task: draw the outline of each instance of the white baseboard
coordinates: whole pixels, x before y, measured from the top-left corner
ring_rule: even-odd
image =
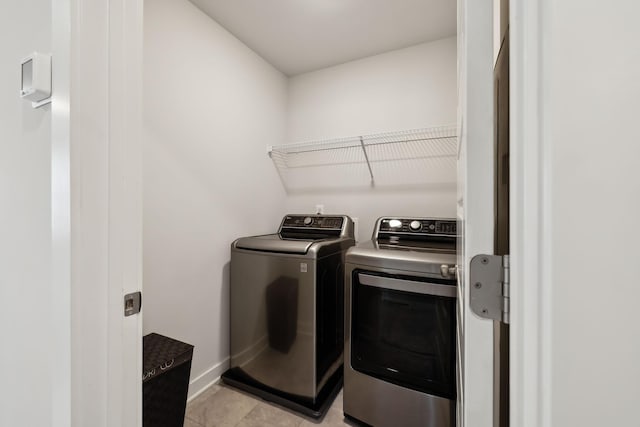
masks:
[[[229,356],[222,361],[206,370],[206,371],[190,381],[188,395],[188,401],[191,401],[204,391],[211,385],[219,381],[221,376],[229,367]]]

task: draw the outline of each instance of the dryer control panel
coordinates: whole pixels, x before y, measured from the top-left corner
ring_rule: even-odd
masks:
[[[402,236],[403,235],[417,235],[440,236],[453,237],[457,236],[457,224],[455,220],[451,219],[425,218],[382,218],[378,220],[377,234],[394,235]]]

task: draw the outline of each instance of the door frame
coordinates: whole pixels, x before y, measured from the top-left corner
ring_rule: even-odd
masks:
[[[493,401],[494,333],[493,321],[479,318],[470,308],[469,279],[468,268],[471,258],[476,254],[493,252],[494,240],[494,227],[493,122],[493,68],[493,0],[458,0],[458,110],[459,147],[458,158],[458,200],[457,212],[462,237],[459,244],[458,347],[460,354],[458,361],[459,379],[457,424],[462,427],[494,427]]]
[[[71,425],[72,392],[71,315],[71,217],[70,172],[70,143],[71,139],[70,124],[70,40],[71,0],[61,0],[51,3],[52,71],[51,134],[51,285],[55,291],[51,292],[52,354],[51,382],[54,386],[51,397],[52,401],[51,426],[56,427],[66,427]]]
[[[510,211],[511,328],[510,339],[510,426],[535,427],[550,424],[552,396],[551,389],[551,325],[552,303],[549,277],[553,260],[550,206],[550,174],[544,165],[550,165],[549,139],[545,137],[542,105],[545,97],[543,81],[546,77],[542,56],[546,41],[543,22],[549,22],[548,11],[544,10],[540,3],[523,0],[510,0],[510,27],[510,184],[511,188]]]
[[[55,382],[53,425],[81,425],[82,420],[91,419],[94,426],[141,426],[141,315],[126,319],[122,315],[122,294],[142,288],[141,205],[141,138],[142,0],[62,0],[53,4],[54,99],[52,107],[52,172],[53,282],[56,289],[53,305],[56,368],[52,376]],[[549,152],[543,141],[544,128],[540,108],[542,101],[540,78],[545,75],[539,55],[543,47],[542,8],[536,1],[512,0],[510,10],[512,52],[510,62],[511,84],[511,283],[511,423],[515,426],[536,426],[548,424],[551,406],[550,380],[550,291],[547,279],[551,264],[550,239],[548,175],[543,168]],[[466,301],[462,318],[475,338],[462,344],[467,351],[478,345],[481,353],[462,359],[461,398],[465,405],[460,420],[464,426],[492,426],[492,392],[479,380],[492,369],[483,341],[491,336],[491,322],[474,319]],[[488,78],[482,52],[492,61],[491,1],[458,0],[460,55],[476,52],[458,64],[462,81]],[[461,265],[463,270],[472,252],[491,252],[493,223],[492,209],[475,212],[476,219],[465,217],[465,245],[467,256]],[[492,127],[492,116],[485,113],[476,118],[460,120],[462,155],[482,155],[481,146],[487,147],[486,132],[487,121]],[[483,111],[475,102],[492,104],[492,91],[484,83],[470,91],[460,87],[461,111]],[[84,146],[83,133],[92,130],[109,147],[106,158]],[[93,312],[83,297],[96,290],[105,311]],[[104,390],[104,401],[83,393],[90,384]],[[91,360],[97,360],[100,369],[87,379],[83,370]],[[101,333],[96,346],[96,332],[79,326],[83,319],[90,319]],[[462,164],[463,180],[474,174],[471,164]],[[459,198],[459,213],[474,203],[467,198]],[[487,24],[487,36],[471,37]],[[107,100],[95,94],[108,87]],[[476,189],[465,187],[461,193],[471,195]],[[484,182],[478,194],[493,187]],[[87,259],[93,259],[92,267],[82,267]],[[465,147],[469,139],[483,142]],[[84,198],[94,200],[93,210]],[[108,52],[105,63],[99,52]],[[468,292],[468,284],[463,284],[462,293]],[[101,67],[95,76],[89,71]]]
[[[511,282],[510,371],[510,426],[535,427],[550,424],[552,404],[551,383],[551,293],[549,276],[552,264],[550,206],[550,175],[544,166],[549,164],[549,140],[545,135],[542,107],[544,98],[543,83],[547,77],[540,57],[546,43],[544,22],[549,22],[549,11],[543,9],[539,2],[511,0],[509,9],[510,35],[510,273]],[[494,350],[488,348],[493,339],[490,321],[477,318],[468,308],[468,276],[465,271],[471,257],[479,253],[493,253],[493,130],[488,134],[488,127],[493,127],[492,106],[487,104],[492,95],[493,57],[491,47],[492,3],[458,0],[459,92],[459,126],[460,132],[458,216],[463,222],[462,256],[459,261],[461,272],[461,316],[466,336],[459,344],[462,350],[460,403],[465,405],[459,415],[459,426],[492,427],[493,389],[486,384],[492,384],[493,370],[491,364]]]

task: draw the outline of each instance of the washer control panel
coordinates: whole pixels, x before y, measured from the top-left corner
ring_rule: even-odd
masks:
[[[457,224],[455,220],[451,219],[423,218],[383,218],[379,220],[377,233],[400,235],[405,234],[431,235],[448,236],[457,236]]]
[[[304,228],[326,229],[341,230],[343,226],[344,217],[336,216],[308,215],[287,215],[284,219],[281,228]]]

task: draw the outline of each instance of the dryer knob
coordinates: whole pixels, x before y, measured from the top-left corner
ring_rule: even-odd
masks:
[[[304,221],[304,225],[310,225],[312,222],[313,221],[311,217],[305,217],[303,223]]]
[[[422,223],[419,221],[415,220],[410,223],[410,229],[414,231],[417,231],[421,229],[422,227]]]

